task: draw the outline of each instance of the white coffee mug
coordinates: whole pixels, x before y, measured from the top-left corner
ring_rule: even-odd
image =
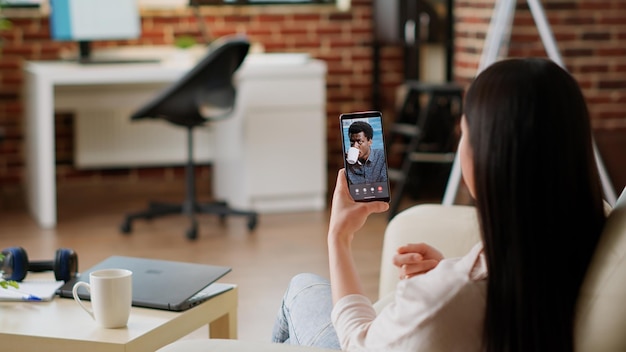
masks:
[[[354,164],[357,162],[359,154],[359,149],[355,147],[350,147],[347,154],[347,159],[346,159],[349,164]]]
[[[132,272],[125,269],[104,269],[91,272],[89,275],[89,283],[81,281],[77,282],[73,287],[72,293],[75,300],[99,325],[105,328],[121,328],[127,325],[130,314],[132,303]],[[91,309],[85,305],[78,295],[78,288],[84,287],[90,292]]]

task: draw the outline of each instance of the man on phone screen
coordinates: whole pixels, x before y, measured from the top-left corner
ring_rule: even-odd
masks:
[[[348,178],[349,184],[366,184],[378,182],[387,182],[387,175],[384,149],[372,149],[373,137],[373,129],[371,125],[364,121],[355,121],[349,126],[348,133],[350,142],[350,146],[358,149],[359,153],[357,161],[353,164],[347,164],[346,173]]]

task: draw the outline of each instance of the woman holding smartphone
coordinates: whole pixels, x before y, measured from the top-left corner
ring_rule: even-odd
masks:
[[[287,291],[275,325],[274,341],[356,351],[574,351],[574,313],[580,288],[605,222],[601,185],[594,157],[588,110],[580,88],[571,75],[550,60],[533,58],[503,60],[488,67],[473,82],[466,93],[459,154],[464,181],[475,201],[482,239],[463,257],[444,259],[436,249],[424,244],[408,244],[400,248],[394,260],[403,279],[398,283],[394,300],[377,315],[368,298],[364,296],[351,251],[351,242],[370,214],[387,211],[389,204],[382,202],[359,203],[353,201],[348,192],[344,171],[340,169],[333,197],[328,239],[330,282],[311,274],[302,274],[294,277]],[[314,311],[309,321],[301,319],[307,308]]]

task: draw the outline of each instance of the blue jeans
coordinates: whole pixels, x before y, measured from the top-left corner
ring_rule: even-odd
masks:
[[[329,281],[315,274],[303,273],[293,277],[283,298],[273,330],[272,337],[273,342],[341,350],[339,342],[331,321],[332,299]]]

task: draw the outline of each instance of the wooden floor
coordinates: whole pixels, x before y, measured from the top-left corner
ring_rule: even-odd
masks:
[[[179,201],[184,191],[175,185],[143,183],[139,185],[109,183],[63,186],[58,189],[58,227],[53,230],[41,230],[25,210],[20,192],[0,191],[0,247],[21,246],[26,249],[30,260],[52,260],[57,249],[63,247],[75,250],[79,258],[79,269],[85,269],[112,255],[124,255],[230,266],[233,270],[220,281],[239,284],[239,338],[243,340],[268,341],[281,298],[290,278],[299,272],[313,272],[327,277],[328,269],[326,249],[328,210],[320,211],[260,215],[257,229],[251,233],[246,226],[246,218],[231,218],[222,224],[215,216],[203,215],[199,217],[199,234],[197,240],[191,241],[184,236],[189,221],[181,216],[174,216],[136,223],[130,235],[121,235],[118,229],[125,212],[139,210],[144,207],[149,199]],[[372,216],[354,241],[355,257],[365,285],[366,293],[371,299],[376,299],[381,247],[387,214]],[[206,337],[206,330],[198,330],[189,337]]]

